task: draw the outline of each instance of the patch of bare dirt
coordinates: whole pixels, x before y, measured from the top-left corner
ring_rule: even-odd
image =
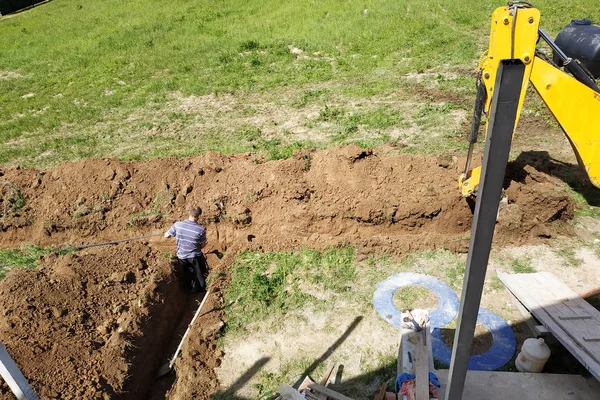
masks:
[[[0,70],[0,80],[18,79],[23,77],[23,75],[13,71],[4,70]]]
[[[219,386],[214,370],[222,360],[216,342],[222,327],[222,291],[228,283],[228,267],[237,253],[248,248],[267,251],[354,245],[359,258],[376,253],[402,254],[412,251],[440,248],[466,252],[472,216],[469,206],[460,196],[456,181],[463,165],[424,155],[387,155],[384,150],[368,150],[352,146],[328,150],[296,153],[292,159],[261,163],[255,154],[229,156],[212,153],[188,159],[164,159],[140,162],[93,160],[64,164],[45,170],[12,168],[0,170],[0,177],[18,189],[26,203],[19,210],[20,223],[3,220],[0,247],[14,247],[26,241],[40,245],[87,244],[166,231],[173,220],[185,217],[189,205],[198,204],[204,209],[202,222],[207,226],[209,239],[207,251],[212,272],[206,309],[193,328],[176,365],[177,377],[170,398],[208,399]],[[162,356],[149,343],[170,342],[170,327],[180,311],[175,312],[178,294],[171,265],[159,253],[173,248],[173,243],[155,238],[146,244],[97,249],[64,258],[45,258],[40,269],[12,272],[0,285],[3,307],[0,317],[3,341],[38,389],[47,397],[83,398],[124,393],[125,397],[141,393],[161,360],[146,358]],[[569,228],[563,223],[573,216],[573,201],[558,187],[559,181],[533,169],[514,165],[509,169],[506,183],[511,217],[500,217],[495,236],[496,244],[542,243],[555,232]],[[55,364],[62,368],[60,380],[52,373]]]
[[[139,399],[145,395],[160,363],[160,350],[169,338],[171,327],[176,323],[184,302],[172,265],[163,255],[143,244],[135,244],[95,249],[62,257],[53,254],[42,257],[40,267],[35,269],[12,271],[0,284],[0,338],[34,389],[42,398],[81,399],[87,398],[106,399],[110,398]],[[8,388],[3,382],[0,386],[2,398],[10,397]]]

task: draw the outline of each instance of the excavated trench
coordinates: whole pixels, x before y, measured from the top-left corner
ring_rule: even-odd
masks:
[[[176,364],[177,374],[157,382],[155,376],[158,367],[167,360],[198,302],[179,287],[176,267],[164,254],[173,250],[173,242],[160,238],[114,246],[93,248],[65,256],[45,255],[37,269],[13,271],[0,284],[0,337],[34,387],[45,398],[163,398],[167,391],[173,399],[206,399],[219,388],[214,370],[223,358],[216,343],[223,326],[223,293],[229,281],[228,267],[240,250],[271,251],[353,245],[358,259],[374,253],[398,254],[441,247],[464,253],[468,246],[471,216],[469,205],[460,197],[455,183],[461,166],[445,159],[420,155],[389,155],[389,147],[370,152],[352,146],[337,149],[297,153],[289,160],[262,162],[256,154],[226,156],[210,153],[196,158],[125,162],[110,160],[86,160],[41,171],[15,168],[1,170],[0,247],[16,247],[25,242],[46,246],[80,245],[166,231],[173,220],[185,217],[187,207],[195,203],[203,208],[202,222],[208,227],[207,257],[212,271],[209,289],[211,294]],[[574,205],[557,180],[524,164],[510,165],[505,187],[510,202],[499,216],[494,243],[501,245],[542,242],[556,233],[569,232]],[[8,388],[0,384],[0,394],[6,395]]]

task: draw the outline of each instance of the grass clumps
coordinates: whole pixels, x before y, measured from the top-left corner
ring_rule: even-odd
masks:
[[[2,183],[2,188],[0,192],[0,202],[2,205],[0,208],[0,217],[10,216],[13,215],[17,215],[21,209],[25,206],[26,202],[25,198],[22,193],[19,187],[15,184],[9,181],[4,180]]]
[[[170,210],[175,198],[175,193],[170,190],[159,191],[155,196],[148,210],[130,215],[127,225],[140,227],[154,222],[158,222],[166,218],[170,215]]]
[[[465,264],[461,262],[456,262],[455,265],[451,266],[445,270],[445,274],[446,280],[451,287],[456,290],[459,290],[462,286],[463,281],[466,268]]]
[[[277,372],[277,373],[262,371],[259,373],[258,382],[253,385],[259,394],[258,399],[262,400],[271,399],[277,396],[276,388],[282,383],[292,384],[295,379],[300,376],[308,370],[313,360],[307,357],[301,357],[294,360],[282,364]],[[312,373],[313,376],[321,376],[325,370],[325,366],[321,362]]]
[[[513,272],[518,273],[535,273],[536,271],[533,266],[532,267],[531,261],[528,257],[524,259],[514,259],[512,262],[512,266]]]
[[[226,302],[232,305],[227,308],[228,333],[246,330],[254,322],[259,321],[269,316],[283,315],[289,311],[301,308],[305,305],[319,303],[318,299],[310,293],[331,291],[337,293],[346,292],[355,278],[354,251],[352,247],[337,249],[329,249],[322,251],[306,249],[299,252],[279,252],[267,253],[247,251],[241,254],[233,265],[231,274],[232,282],[226,293]]]
[[[433,101],[450,96],[458,109],[464,102],[453,94],[474,96],[474,77],[471,72],[486,44],[492,12],[499,3],[422,1],[418,5],[389,0],[370,2],[347,0],[341,8],[339,2],[326,0],[317,3],[272,1],[252,2],[237,0],[219,3],[218,8],[210,1],[157,3],[149,0],[130,1],[100,0],[83,4],[72,2],[51,2],[2,20],[0,43],[4,56],[0,61],[0,106],[3,111],[0,127],[0,163],[37,167],[49,166],[65,160],[110,156],[130,160],[172,156],[183,157],[211,150],[223,153],[247,151],[244,140],[225,135],[221,140],[198,132],[209,132],[211,125],[217,135],[237,124],[225,107],[203,108],[194,117],[182,111],[173,97],[263,95],[255,104],[259,120],[264,107],[275,98],[278,105],[286,105],[287,97],[294,97],[293,108],[300,108],[337,100],[340,104],[399,95],[390,89],[396,88],[409,99]],[[402,128],[398,115],[384,109],[353,117],[342,116],[349,138],[355,129],[363,136],[368,129]],[[542,25],[552,35],[565,26],[563,6],[546,1],[537,5],[544,15]],[[438,104],[423,105],[415,122],[426,133],[450,111]],[[582,0],[568,4],[571,15],[584,15],[598,21],[600,14],[593,0]],[[456,144],[438,140],[435,147],[457,150]],[[412,148],[428,147],[430,133],[419,142],[410,144]],[[336,105],[321,117],[335,120]],[[433,93],[415,96],[411,93],[433,89]],[[333,146],[342,139],[326,142]]]
[[[17,249],[0,249],[0,280],[3,279],[10,270],[16,268],[34,268],[38,266],[38,262],[40,257],[46,254],[57,252],[62,255],[70,253],[75,249],[71,248],[58,249],[54,248],[45,248],[33,245],[27,245]]]
[[[407,308],[415,308],[434,309],[437,302],[434,294],[428,288],[417,285],[410,285],[408,286],[397,289],[393,296],[393,302],[397,309],[401,310]]]
[[[575,249],[571,247],[566,247],[555,250],[556,254],[561,257],[566,267],[571,267],[576,268],[581,266],[585,262],[581,258],[577,257]]]

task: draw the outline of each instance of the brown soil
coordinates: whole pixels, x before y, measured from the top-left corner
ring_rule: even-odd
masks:
[[[211,294],[176,365],[177,375],[171,398],[204,399],[216,391],[218,384],[214,370],[222,358],[215,342],[223,325],[222,292],[228,281],[228,267],[237,252],[249,248],[267,251],[307,247],[320,248],[352,244],[360,257],[375,253],[402,254],[406,252],[444,247],[453,251],[466,252],[472,215],[468,204],[460,197],[456,182],[462,166],[435,157],[419,155],[388,155],[389,147],[373,151],[350,147],[312,152],[298,152],[290,159],[265,163],[255,154],[228,156],[211,153],[190,159],[167,159],[138,162],[94,160],[62,164],[49,170],[1,169],[0,178],[11,190],[3,190],[0,202],[11,205],[0,217],[0,247],[14,247],[26,241],[41,245],[86,244],[165,231],[173,219],[184,217],[189,204],[198,204],[204,209],[203,222],[208,227],[209,243],[207,250],[212,271]],[[0,284],[1,338],[42,397],[91,398],[120,394],[124,398],[137,398],[149,388],[169,342],[187,301],[175,283],[175,271],[161,252],[172,250],[172,242],[157,238],[146,243],[97,248],[66,257],[46,256],[38,270],[14,271]],[[494,242],[501,245],[542,242],[560,229],[570,229],[562,222],[573,217],[573,202],[557,185],[559,181],[532,168],[515,164],[509,168],[507,181],[508,207],[501,213]],[[15,201],[19,196],[15,187],[26,200],[24,207]],[[153,398],[157,398],[161,389],[153,388]]]
[[[50,170],[10,169],[0,171],[1,178],[17,187],[26,200],[26,206],[3,217],[0,247],[11,247],[27,241],[41,245],[84,244],[164,231],[172,220],[184,216],[189,203],[199,204],[204,210],[203,221],[208,227],[212,249],[222,250],[239,240],[267,250],[308,246],[321,248],[347,242],[357,246],[360,252],[390,252],[400,254],[409,251],[442,247],[458,251],[465,251],[469,243],[464,237],[470,228],[471,212],[455,185],[461,166],[435,157],[419,155],[385,155],[385,149],[375,152],[351,147],[315,152],[298,152],[292,159],[263,163],[254,155],[225,156],[212,153],[189,159],[167,159],[128,163],[111,160],[88,160],[76,163],[64,163]],[[555,219],[569,219],[574,208],[566,194],[554,188],[558,181],[533,169],[520,167],[509,170],[509,176],[517,176],[517,181],[508,181],[509,201],[519,206],[518,223],[500,224],[496,234],[498,244],[535,240],[537,226],[543,226]]]
[[[143,244],[135,244],[95,249],[62,257],[52,254],[43,257],[38,269],[12,271],[0,285],[0,335],[2,341],[25,375],[42,398],[80,399],[87,398],[141,398],[148,388],[144,386],[154,376],[161,353],[153,350],[164,346],[181,311],[184,295],[178,287],[171,263],[162,255]],[[0,394],[8,398],[8,388],[0,385]]]

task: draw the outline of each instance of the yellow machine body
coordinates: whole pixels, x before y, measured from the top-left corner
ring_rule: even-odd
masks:
[[[562,128],[573,148],[580,165],[584,169],[590,180],[595,186],[600,188],[600,128],[598,124],[598,116],[600,116],[600,94],[566,73],[535,55],[540,17],[540,12],[534,8],[522,8],[500,7],[493,13],[488,51],[481,57],[479,67],[487,95],[484,107],[484,113],[489,116],[495,81],[500,60],[515,58],[519,59],[526,65],[524,81],[520,96],[515,124],[516,128],[529,82],[530,81]],[[481,172],[479,166],[462,175],[458,180],[463,196],[468,197],[475,194],[478,186]],[[486,123],[486,133],[488,128]]]

